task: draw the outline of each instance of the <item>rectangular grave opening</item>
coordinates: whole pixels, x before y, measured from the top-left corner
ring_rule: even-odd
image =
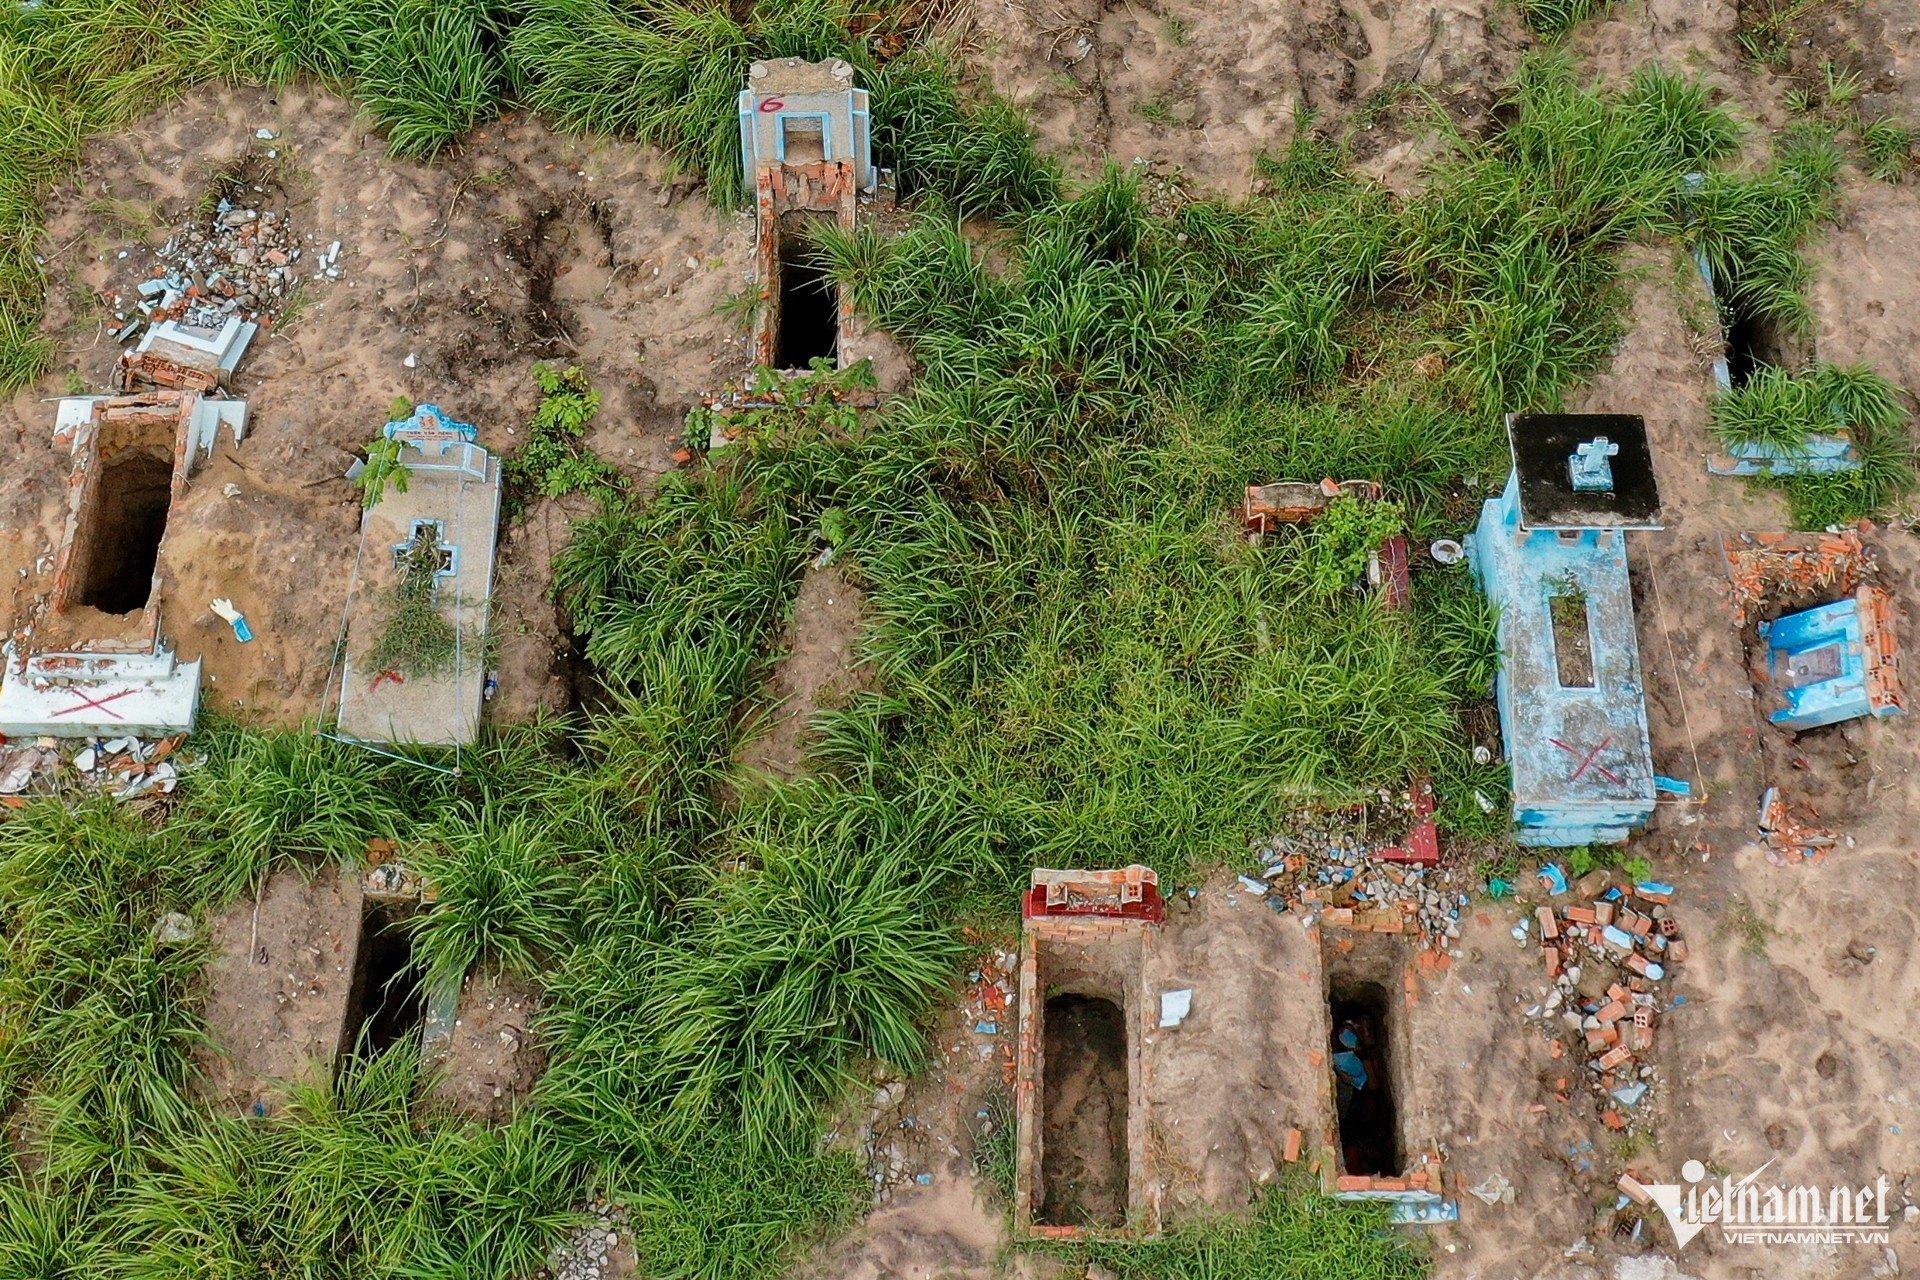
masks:
[[[84,512],[75,527],[69,601],[110,614],[127,614],[144,610],[150,598],[159,549],[169,517],[173,461],[169,450],[134,444],[103,459]]]
[[[1585,592],[1576,585],[1566,585],[1555,590],[1548,597],[1552,626],[1552,642],[1556,662],[1558,683],[1564,688],[1592,688],[1595,682],[1593,662],[1590,602]]]
[[[1328,1001],[1331,1023],[1330,1059],[1334,1076],[1336,1111],[1343,1172],[1353,1176],[1397,1177],[1403,1165],[1394,1087],[1393,1042],[1389,995],[1384,984],[1336,976],[1330,983]]]
[[[1745,387],[1760,369],[1768,366],[1791,368],[1796,364],[1801,353],[1796,342],[1775,322],[1742,305],[1729,306],[1725,327],[1727,370],[1730,383],[1735,388]]]
[[[836,360],[839,340],[839,291],[829,278],[807,232],[807,216],[789,214],[779,224],[779,284],[775,330],[775,365],[783,369],[808,369],[815,359]]]
[[[1129,1103],[1128,1052],[1125,1017],[1121,1006],[1111,999],[1077,994],[1054,995],[1045,1006],[1041,1120],[1043,1128],[1040,1190],[1035,1220],[1044,1225],[1082,1227],[1124,1227],[1129,1201],[1128,1113]]]
[[[410,923],[414,907],[369,901],[365,906],[342,1039],[342,1061],[350,1057],[371,1058],[422,1032],[426,1009],[423,969],[414,961]]]

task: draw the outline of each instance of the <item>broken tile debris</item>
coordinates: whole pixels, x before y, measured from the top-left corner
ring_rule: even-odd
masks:
[[[87,793],[104,793],[122,801],[173,793],[183,770],[189,770],[199,763],[199,758],[176,753],[183,739],[177,736],[148,743],[134,736],[107,740],[89,739],[79,745],[43,737],[28,745],[9,744],[0,748],[0,807],[19,808],[32,796]]]
[[[1643,881],[1627,889],[1613,886],[1591,896],[1589,903],[1537,907],[1516,922],[1511,933],[1522,946],[1539,945],[1549,979],[1542,999],[1526,1012],[1548,1032],[1554,1059],[1569,1057],[1585,1066],[1585,1082],[1597,1114],[1611,1130],[1641,1129],[1640,1110],[1659,1080],[1657,1069],[1645,1057],[1654,1045],[1656,1016],[1661,1010],[1660,986],[1688,950],[1668,904],[1673,888],[1664,882]],[[1555,1078],[1554,1091],[1562,1101],[1572,1101],[1573,1083],[1566,1075]],[[1583,877],[1582,884],[1592,888],[1594,877]]]
[[[1460,936],[1459,917],[1470,900],[1468,877],[1452,867],[1407,865],[1394,855],[1402,851],[1401,829],[1425,819],[1411,789],[1404,791],[1381,790],[1364,811],[1301,811],[1282,832],[1251,844],[1251,852],[1261,863],[1270,908],[1302,911],[1308,922],[1358,930],[1418,935],[1437,949]]]

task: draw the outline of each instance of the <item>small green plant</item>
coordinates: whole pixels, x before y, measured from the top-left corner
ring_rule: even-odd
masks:
[[[976,1176],[997,1196],[1001,1204],[1011,1206],[1014,1197],[1017,1166],[1017,1116],[1010,1092],[1003,1088],[996,1087],[989,1090],[979,1110],[985,1114],[973,1117],[968,1123],[972,1141],[971,1164]]]
[[[623,492],[626,482],[619,470],[584,447],[583,436],[601,406],[601,396],[578,366],[536,365],[535,378],[543,397],[528,426],[528,439],[503,463],[503,478],[508,490],[510,510],[519,511],[529,491],[554,499],[585,492],[603,504]]]
[[[402,443],[396,439],[381,437],[370,443],[367,449],[367,457],[358,478],[361,491],[363,508],[370,508],[379,503],[389,490],[398,493],[407,493],[409,483],[409,468],[401,459]]]
[[[1563,36],[1605,8],[1611,0],[1520,0],[1519,6],[1525,23],[1537,34],[1547,37]]]
[[[1746,954],[1760,958],[1766,958],[1770,940],[1775,932],[1771,924],[1759,915],[1750,900],[1745,895],[1736,895],[1730,900],[1728,910],[1716,932],[1722,936],[1732,935]]]
[[[1172,108],[1165,102],[1158,99],[1141,100],[1135,104],[1135,111],[1144,118],[1155,123],[1169,123],[1172,119]]]
[[[1309,528],[1307,544],[1309,582],[1314,589],[1328,594],[1351,586],[1366,572],[1370,557],[1388,537],[1401,532],[1405,520],[1400,504],[1389,501],[1363,502],[1345,493],[1332,500]]]
[[[1177,16],[1169,15],[1162,19],[1162,31],[1170,44],[1176,47],[1181,47],[1187,44],[1191,36],[1190,24]]]
[[[1912,168],[1916,129],[1905,122],[1891,117],[1884,117],[1860,127],[1859,140],[1868,172],[1876,179],[1891,183],[1904,182]]]

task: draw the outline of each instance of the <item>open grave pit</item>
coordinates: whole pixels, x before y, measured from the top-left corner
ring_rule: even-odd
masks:
[[[1731,535],[1723,540],[1733,613],[1752,691],[1764,793],[1759,799],[1761,838],[1775,861],[1817,860],[1844,836],[1839,830],[1870,810],[1875,774],[1869,758],[1881,729],[1870,715],[1804,730],[1773,722],[1772,717],[1787,707],[1786,690],[1841,675],[1844,658],[1837,643],[1798,658],[1798,667],[1776,672],[1765,629],[1810,610],[1855,599],[1868,616],[1886,599],[1877,551],[1854,530],[1841,533]]]

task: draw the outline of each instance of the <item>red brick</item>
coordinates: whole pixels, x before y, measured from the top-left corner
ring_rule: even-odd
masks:
[[[1569,906],[1564,913],[1566,919],[1570,922],[1589,925],[1596,922],[1596,916],[1594,911],[1590,909],[1576,906]]]
[[[1595,1016],[1603,1023],[1609,1023],[1617,1021],[1627,1014],[1626,1006],[1616,999],[1599,1009]]]
[[[1626,1121],[1617,1110],[1610,1108],[1602,1112],[1602,1120],[1607,1127],[1617,1130],[1622,1130],[1626,1128]]]
[[[1625,1046],[1617,1046],[1597,1060],[1596,1066],[1602,1071],[1609,1070],[1627,1061],[1631,1057],[1631,1053]]]
[[[1559,932],[1552,906],[1542,906],[1536,909],[1536,915],[1540,922],[1543,939],[1550,940],[1557,938]]]
[[[1284,1160],[1289,1163],[1298,1161],[1304,1133],[1298,1128],[1288,1128],[1285,1138]]]
[[[1337,1189],[1341,1191],[1363,1191],[1372,1189],[1374,1180],[1370,1177],[1343,1175],[1337,1180]]]
[[[1593,922],[1603,925],[1613,923],[1615,912],[1614,905],[1609,902],[1597,902],[1592,909]]]

